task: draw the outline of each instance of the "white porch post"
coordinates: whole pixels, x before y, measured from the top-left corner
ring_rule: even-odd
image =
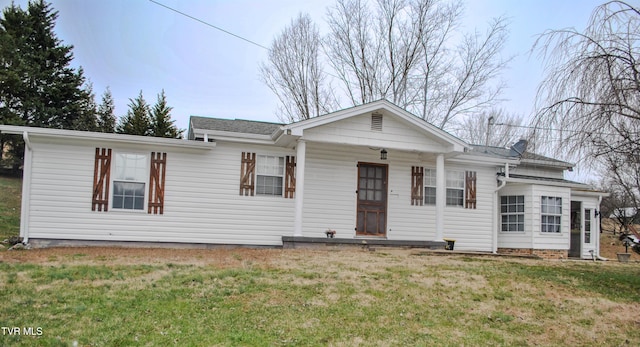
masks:
[[[444,154],[438,154],[436,162],[436,207],[435,226],[436,230],[435,237],[435,241],[442,241],[443,237],[444,221],[444,209],[446,202],[445,170],[444,158]]]
[[[303,220],[302,216],[303,212],[304,180],[305,176],[306,145],[305,140],[298,140],[296,148],[296,178],[294,224],[294,236],[302,236],[302,224]]]

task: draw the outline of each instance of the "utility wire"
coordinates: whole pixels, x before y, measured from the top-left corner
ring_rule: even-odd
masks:
[[[168,6],[154,0],[148,0],[157,5],[179,14],[188,18],[196,21],[232,36],[237,38],[268,51],[271,51],[271,49],[265,46],[255,42],[251,40],[226,30],[195,17]],[[324,72],[328,75],[337,78],[341,78],[326,71]]]
[[[497,126],[496,125],[513,127],[518,128],[532,129],[537,130],[550,131],[554,131],[572,133],[581,133],[582,131],[577,130],[561,129],[547,128],[532,126],[527,126],[519,125],[504,123],[495,123],[491,125],[493,126]],[[612,136],[617,136],[621,134],[611,133],[602,133],[598,132],[596,133],[592,133],[597,135]]]
[[[191,19],[199,22],[203,24],[225,33],[247,42],[251,44],[269,51],[270,49],[260,44],[239,35],[233,33],[195,17],[163,4],[154,0],[148,0],[157,5],[177,13]]]

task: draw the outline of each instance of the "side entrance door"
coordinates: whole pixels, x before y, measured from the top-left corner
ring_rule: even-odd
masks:
[[[570,248],[568,254],[569,257],[574,257],[579,258],[581,255],[581,241],[582,227],[581,208],[582,204],[578,201],[571,201],[571,218],[570,225],[571,223],[570,236]]]
[[[386,236],[387,189],[388,181],[388,165],[384,164],[364,163],[358,163],[357,215],[356,236],[371,236],[382,237]]]

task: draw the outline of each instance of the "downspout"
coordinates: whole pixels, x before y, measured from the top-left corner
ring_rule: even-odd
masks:
[[[601,218],[601,214],[600,207],[602,199],[602,198],[601,194],[598,198],[599,223],[594,223],[594,225],[598,225],[597,235],[596,240],[596,245],[597,253],[595,256],[596,260],[606,261],[609,259],[604,257],[603,257],[599,254],[600,250],[600,236],[601,230],[600,225],[601,225],[600,221],[602,217]]]
[[[30,195],[31,178],[32,156],[32,146],[27,131],[23,131],[23,139],[25,143],[25,150],[23,168],[22,198],[21,205],[20,233],[23,238],[23,244],[28,244],[29,240],[29,217]]]
[[[499,186],[494,190],[494,197],[493,195],[495,212],[494,211],[492,220],[493,228],[493,239],[492,245],[493,253],[497,255],[498,241],[498,227],[497,223],[499,207],[498,204],[498,192],[506,186],[506,178],[509,178],[509,164],[505,162],[505,180],[501,181]]]

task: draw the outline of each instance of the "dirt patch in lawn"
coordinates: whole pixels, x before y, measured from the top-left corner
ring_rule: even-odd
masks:
[[[204,250],[198,249],[133,248],[102,247],[60,247],[52,248],[0,252],[0,261],[11,262],[24,262],[49,265],[72,264],[136,265],[146,264],[151,265],[178,264],[182,265],[211,266],[222,268],[234,268],[246,266],[250,264],[267,264],[271,261],[280,257],[283,251],[278,249],[252,249],[244,248]]]

